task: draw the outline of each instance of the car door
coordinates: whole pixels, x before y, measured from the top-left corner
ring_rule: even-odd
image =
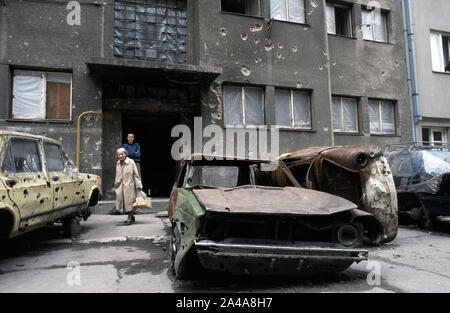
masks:
[[[44,141],[43,146],[45,165],[53,192],[53,209],[52,218],[56,220],[61,217],[74,213],[80,206],[84,206],[87,202],[86,195],[86,191],[82,191],[82,181],[79,176],[75,176],[65,170],[63,154],[60,144]]]
[[[187,162],[185,162],[182,167],[181,171],[177,179],[174,184],[170,195],[169,206],[169,217],[171,218],[174,212],[177,201],[179,189],[183,187],[186,172],[187,166]]]
[[[2,170],[4,174],[1,179],[6,187],[10,199],[17,207],[20,213],[20,230],[24,231],[28,228],[48,222],[48,215],[51,211],[53,207],[53,196],[50,183],[43,170],[40,144],[38,140],[17,137],[9,139],[5,152],[2,166]]]

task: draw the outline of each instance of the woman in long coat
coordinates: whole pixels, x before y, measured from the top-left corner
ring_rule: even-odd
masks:
[[[136,193],[142,189],[142,184],[135,162],[127,157],[127,151],[123,148],[119,148],[117,152],[118,161],[116,165],[116,174],[114,186],[116,194],[116,210],[123,214],[124,213],[128,213],[128,218],[126,222],[127,225],[131,225],[135,220],[133,213],[133,204],[136,199]]]

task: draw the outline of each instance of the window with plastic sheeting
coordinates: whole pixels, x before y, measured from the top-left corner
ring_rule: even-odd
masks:
[[[265,125],[264,110],[264,93],[263,88],[259,87],[225,85],[223,88],[223,96],[225,119],[225,126],[238,126],[242,127],[247,126],[258,126]]]
[[[2,165],[2,172],[6,175],[11,175],[15,173],[15,167],[10,145],[8,145],[8,147],[5,151],[5,152]]]
[[[276,89],[275,94],[275,113],[276,125],[279,127],[306,129],[312,129],[311,117],[310,98],[310,93],[306,91],[302,91],[282,89]]]
[[[432,67],[433,71],[442,72],[450,72],[450,55],[449,57],[450,51],[450,36],[446,36],[439,33],[431,32],[430,35],[431,50],[432,56]]]
[[[363,39],[368,40],[382,42],[388,42],[387,23],[387,13],[382,11],[378,9],[371,10],[367,10],[363,9],[362,12],[362,27]]]
[[[391,101],[369,100],[369,114],[370,130],[372,134],[395,134],[395,127],[396,129],[395,118],[394,103]]]
[[[68,73],[45,72],[21,70],[14,70],[13,81],[13,96],[11,117],[14,119],[35,120],[71,120],[71,91],[72,75]]]
[[[186,63],[186,45],[187,21],[186,0],[115,0],[115,7],[114,34],[114,56],[127,59],[147,60],[165,63]]]
[[[327,30],[329,34],[333,34],[348,37],[352,37],[351,16],[351,9],[349,6],[334,4],[336,3],[326,3],[326,12]]]
[[[240,14],[254,16],[261,16],[261,0],[221,0],[221,9],[223,12],[227,12]]]
[[[44,149],[46,164],[47,170],[51,172],[57,172],[64,171],[64,163],[63,158],[60,147],[59,145],[48,143],[44,143]]]
[[[353,98],[337,97],[332,97],[333,106],[333,130],[336,132],[350,132],[354,133],[358,132],[358,110],[357,99]]]
[[[306,23],[305,16],[305,5],[304,0],[270,0],[271,18],[276,20],[287,21],[297,23]]]
[[[18,139],[15,138],[10,141],[12,149],[12,155],[14,163],[16,173],[33,173],[42,172],[42,165],[39,152],[38,143],[37,141],[26,139]]]

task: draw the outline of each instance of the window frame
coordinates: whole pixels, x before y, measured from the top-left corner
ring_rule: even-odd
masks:
[[[369,130],[371,135],[379,135],[396,136],[397,134],[397,119],[395,109],[396,102],[391,100],[375,99],[369,99],[368,102],[368,106],[370,106],[371,102],[375,101],[378,102],[378,118],[379,128],[382,132],[372,132],[372,130],[370,130],[370,113],[369,116]],[[392,105],[393,127],[393,133],[383,132],[383,128],[382,109],[382,104],[383,102],[387,102],[391,104]]]
[[[236,128],[252,128],[267,127],[266,115],[265,108],[265,88],[261,86],[256,85],[224,84],[223,83],[222,90],[223,117],[224,125],[227,128],[235,127]],[[257,88],[261,89],[262,95],[262,112],[263,124],[259,125],[246,125],[246,117],[245,112],[246,114],[245,95],[245,88]],[[226,107],[225,98],[226,87],[241,87],[241,98],[242,120],[242,125],[233,125],[227,124],[227,119],[225,105]]]
[[[447,133],[446,128],[444,127],[423,126],[422,126],[421,128],[422,132],[422,141],[423,145],[432,146],[439,146],[446,145],[448,144]],[[434,138],[434,132],[441,132],[442,134],[442,140],[440,141],[435,141]],[[423,131],[424,129],[428,129],[429,133],[429,141],[424,141],[423,135]]]
[[[364,33],[362,30],[362,34],[363,40],[381,43],[389,43],[390,41],[388,27],[388,11],[383,10],[379,8],[373,8],[370,10],[366,8],[361,9],[362,27],[366,27],[366,24],[364,24],[363,12],[365,11],[368,12],[371,17],[371,30],[372,39],[364,38]],[[376,40],[376,31],[374,25],[375,12],[380,12],[380,14],[383,18],[384,15],[384,29],[386,41],[384,41]]]
[[[274,104],[275,108],[275,124],[276,128],[281,129],[304,130],[312,130],[312,110],[311,95],[311,91],[307,90],[299,90],[287,88],[275,88],[275,100]],[[299,92],[307,94],[308,100],[309,122],[309,127],[296,126],[295,120],[294,101],[294,92]],[[276,122],[276,95],[277,91],[289,91],[289,112],[290,126],[282,125],[278,125]]]
[[[359,134],[360,133],[359,112],[359,103],[358,98],[354,97],[340,96],[332,96],[332,108],[334,105],[334,99],[339,99],[340,107],[340,115],[341,123],[340,128],[339,130],[335,130],[335,126],[333,123],[333,133]],[[343,99],[349,99],[354,101],[355,105],[356,130],[345,130],[344,105]],[[333,111],[332,114],[333,116]]]
[[[272,19],[276,21],[291,23],[303,25],[306,25],[307,23],[307,18],[306,9],[307,9],[305,0],[297,0],[300,1],[303,3],[303,13],[304,11],[303,18],[303,22],[298,22],[289,20],[289,0],[284,0],[285,2],[286,14],[285,18],[287,19],[280,20],[282,19],[277,19],[273,17],[272,16],[272,11],[271,7],[272,3],[273,0],[269,0],[270,10],[270,19]]]
[[[11,137],[8,141],[8,145],[10,148],[11,155],[14,165],[14,175],[28,175],[31,173],[42,173],[42,175],[45,171],[43,159],[43,155],[41,149],[41,141],[37,139],[26,138],[18,137]],[[40,171],[34,172],[19,172],[17,171],[17,167],[15,161],[15,156],[13,140],[20,140],[32,142],[37,145],[37,155],[39,159],[40,165]],[[3,163],[2,165],[2,173],[3,171]]]
[[[73,116],[73,72],[65,71],[57,71],[45,70],[22,68],[13,68],[11,71],[11,89],[10,87],[11,94],[9,106],[9,112],[8,116],[10,121],[31,122],[47,122],[64,123],[68,123],[72,122]],[[25,118],[16,118],[13,116],[14,102],[14,85],[15,71],[23,71],[36,72],[41,74],[40,76],[43,82],[41,92],[42,99],[40,104],[41,106],[41,112],[44,116],[44,118],[33,118],[29,119]],[[45,119],[46,112],[47,90],[47,74],[54,74],[59,75],[63,74],[70,75],[70,85],[69,89],[70,93],[69,96],[70,100],[69,105],[69,119]]]
[[[326,7],[332,7],[333,9],[333,24],[334,32],[332,33],[328,32],[328,20],[326,15],[327,30],[327,34],[348,38],[354,38],[353,33],[352,14],[352,8],[350,5],[335,3],[336,2],[327,1],[326,3]],[[348,14],[347,17],[348,21],[347,23],[348,31],[348,35],[337,34],[336,19],[336,15],[335,8],[337,7],[344,8],[348,10]],[[328,10],[326,10],[326,14],[328,14]]]
[[[65,167],[64,156],[61,146],[59,144],[45,141],[43,143],[43,154],[45,161],[45,165],[47,172],[63,172],[65,171]],[[57,146],[61,160],[62,166],[62,170],[55,171],[48,168],[47,155],[46,145],[50,145]]]
[[[432,71],[434,72],[441,73],[450,73],[445,71],[446,65],[447,67],[448,62],[450,62],[450,34],[444,32],[438,31],[430,30],[430,46]],[[438,49],[440,59],[439,61],[440,69],[436,69],[435,66],[435,61],[438,61],[434,59],[433,46],[432,42],[433,38],[431,37],[434,35],[438,35],[439,37],[439,45]],[[446,37],[448,42],[447,52],[448,54],[448,60],[445,59],[444,46],[444,42],[443,38]]]
[[[221,7],[220,11],[221,13],[232,14],[243,16],[254,17],[259,18],[263,18],[262,11],[263,13],[262,6],[262,0],[256,0],[258,4],[258,15],[255,15],[247,13],[240,13],[228,11],[223,10],[222,7],[222,0],[221,3]],[[245,0],[245,9],[248,13],[247,1],[248,0]]]

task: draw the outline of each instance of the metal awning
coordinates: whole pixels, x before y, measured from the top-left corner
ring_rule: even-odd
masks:
[[[162,63],[145,61],[114,58],[91,57],[86,63],[88,67],[90,74],[105,81],[113,81],[125,83],[134,83],[138,81],[141,83],[160,83],[167,82],[183,84],[208,84],[215,80],[222,72],[222,68],[209,66],[185,64]]]

